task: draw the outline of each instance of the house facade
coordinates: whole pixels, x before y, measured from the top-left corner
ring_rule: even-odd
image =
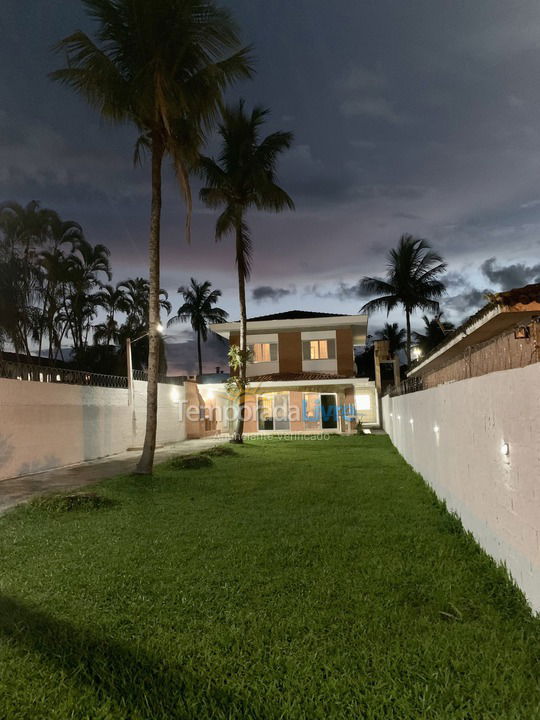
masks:
[[[358,420],[368,427],[379,424],[378,397],[374,381],[355,377],[354,348],[365,344],[367,331],[367,315],[342,315],[297,311],[249,319],[247,325],[247,342],[251,357],[247,367],[248,386],[246,392],[244,432],[248,434],[355,433]],[[235,404],[234,399],[228,398],[224,384],[204,384],[198,388],[203,399],[212,431],[230,432],[234,422],[232,411]],[[211,330],[228,341],[230,345],[239,345],[240,322],[211,325]]]
[[[427,389],[441,385],[487,374],[493,372],[523,367],[540,361],[540,284],[533,284],[491,295],[486,305],[450,334],[428,355],[417,362],[408,372],[403,390]]]

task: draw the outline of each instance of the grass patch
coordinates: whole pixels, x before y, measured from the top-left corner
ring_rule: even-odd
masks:
[[[95,492],[80,492],[68,494],[49,494],[37,497],[29,503],[33,508],[49,512],[58,513],[78,511],[93,511],[113,507],[116,503],[110,498],[102,496]]]
[[[185,455],[176,457],[170,460],[168,464],[172,469],[179,470],[190,470],[207,468],[213,465],[213,460],[207,455],[200,454],[196,455]]]
[[[225,457],[236,456],[238,453],[229,445],[219,445],[206,450],[201,454],[211,457]]]
[[[239,462],[216,456],[211,466],[185,471],[190,483],[171,482],[178,474],[168,463],[157,468],[151,478],[119,477],[100,484],[100,491],[119,503],[115,512],[37,514],[25,506],[0,518],[0,717],[10,720],[84,718],[104,720],[352,720],[534,720],[540,718],[540,626],[507,576],[478,547],[382,435],[326,441],[253,441],[235,448]]]

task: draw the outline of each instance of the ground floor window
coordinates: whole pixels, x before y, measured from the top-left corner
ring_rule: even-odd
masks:
[[[258,426],[259,431],[284,431],[290,429],[289,410],[289,394],[285,392],[281,393],[266,393],[257,397],[257,404]]]

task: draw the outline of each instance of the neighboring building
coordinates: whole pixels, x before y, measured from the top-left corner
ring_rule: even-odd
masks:
[[[367,425],[377,425],[379,421],[378,400],[375,383],[365,378],[355,378],[354,347],[365,345],[367,328],[367,315],[338,315],[311,312],[293,311],[249,319],[247,325],[247,343],[253,357],[247,368],[248,382],[246,405],[245,433],[293,433],[354,432],[358,419]],[[225,392],[222,384],[208,385],[199,385],[199,391],[208,409],[209,425],[224,432],[231,431],[231,420],[227,424],[214,421],[217,397],[223,398]],[[239,345],[240,322],[211,325],[211,330],[234,344]]]
[[[439,385],[502,370],[522,367],[540,361],[540,284],[533,284],[490,296],[490,302],[449,335],[428,355],[411,368],[405,382],[405,389],[425,389]]]

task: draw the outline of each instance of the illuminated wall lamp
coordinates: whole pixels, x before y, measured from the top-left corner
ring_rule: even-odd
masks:
[[[503,442],[501,445],[500,451],[503,456],[508,456],[509,454],[509,445],[507,442]]]
[[[517,339],[526,339],[530,338],[530,328],[527,326],[520,326],[514,329],[514,338]]]
[[[433,429],[433,430],[435,433],[439,433],[440,429],[438,425],[435,425]]]

